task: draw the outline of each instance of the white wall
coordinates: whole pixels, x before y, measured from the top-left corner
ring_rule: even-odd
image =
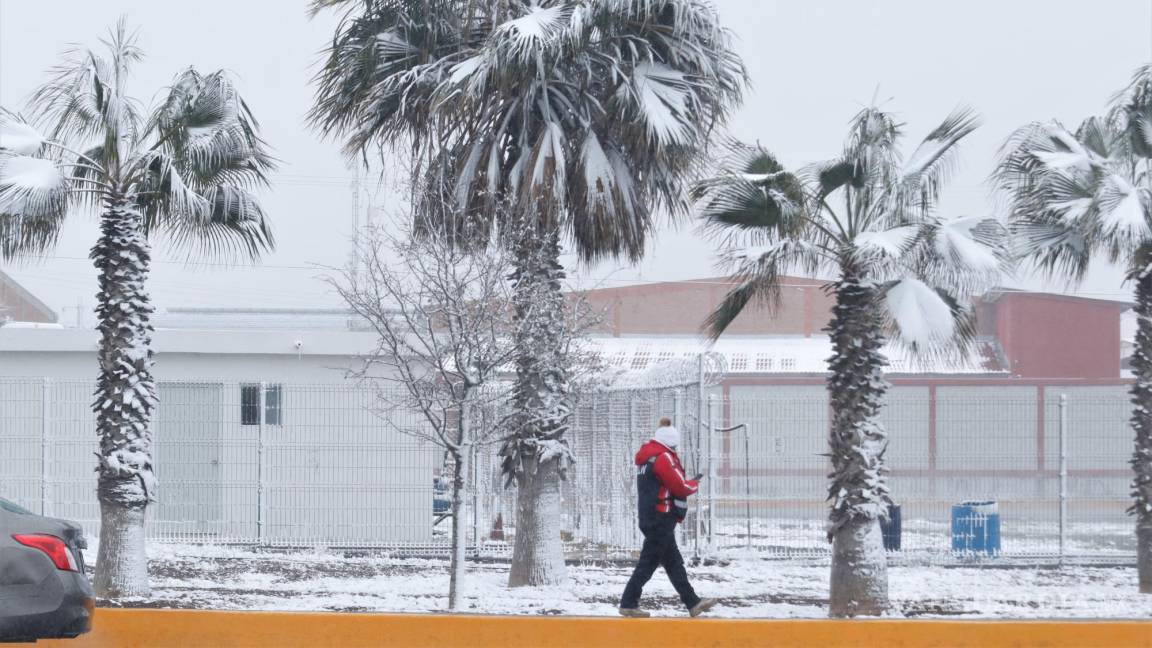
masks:
[[[283,382],[282,424],[244,425],[241,416],[241,384],[224,381],[160,383],[154,426],[154,457],[158,480],[157,503],[150,510],[150,536],[161,539],[343,545],[425,543],[432,540],[432,469],[439,456],[433,446],[395,431],[368,410],[373,396],[366,390],[344,384],[304,385]],[[95,494],[94,453],[96,449],[93,415],[89,407],[94,381],[0,379],[0,494],[35,510],[80,521],[91,532],[96,532],[98,515]]]

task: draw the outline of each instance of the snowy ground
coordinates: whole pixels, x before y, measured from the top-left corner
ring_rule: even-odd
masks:
[[[155,544],[149,549],[154,598],[122,603],[126,606],[266,610],[385,612],[437,612],[445,610],[448,577],[446,561],[322,551],[269,553],[233,547]],[[1074,617],[1147,618],[1152,616],[1152,598],[1136,594],[1136,572],[1130,567],[1007,568],[924,566],[897,566],[890,568],[890,593],[897,617]],[[699,594],[721,598],[715,617],[826,617],[828,565],[823,561],[781,561],[746,559],[688,569]],[[559,588],[506,588],[507,563],[470,564],[463,609],[473,613],[523,614],[615,615],[615,604],[631,570],[626,565],[584,564],[570,566],[570,584]],[[657,615],[672,616],[684,613],[662,572],[658,572],[647,589],[642,605]]]
[[[754,521],[751,526],[751,543],[744,523],[740,521],[723,521],[717,525],[716,543],[719,554],[735,556],[752,552],[781,555],[827,555],[829,546],[825,539],[825,521],[821,519],[774,519]],[[1090,521],[1069,524],[1065,536],[1065,550],[1067,555],[1105,560],[1134,559],[1136,548],[1132,521],[1117,522]],[[1001,550],[1006,556],[1033,557],[1058,555],[1060,546],[1059,529],[1055,520],[1041,522],[1012,520],[1003,525]],[[903,559],[925,562],[949,562],[951,542],[950,521],[905,520],[902,529]]]

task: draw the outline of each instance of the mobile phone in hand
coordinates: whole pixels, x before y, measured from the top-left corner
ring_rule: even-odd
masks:
[[[702,480],[705,475],[702,473],[698,473],[693,477],[693,481],[698,481]]]

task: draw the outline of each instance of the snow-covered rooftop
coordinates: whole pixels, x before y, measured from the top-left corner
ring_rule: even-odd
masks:
[[[219,330],[249,330],[334,331],[339,330],[361,331],[370,329],[366,321],[348,309],[328,308],[170,308],[158,310],[151,319],[156,329]]]
[[[827,337],[778,336],[750,337],[737,336],[722,338],[709,346],[708,341],[695,337],[666,337],[629,336],[625,337],[598,337],[590,339],[591,347],[609,366],[627,370],[644,370],[653,364],[679,358],[693,357],[710,350],[724,357],[727,375],[772,373],[795,374],[824,374],[827,369],[827,361],[833,350]],[[913,361],[897,348],[889,346],[884,349],[890,363],[888,373],[975,374],[1005,373],[1003,369],[986,367],[985,359],[977,356],[966,360],[952,359],[939,359],[928,361]]]

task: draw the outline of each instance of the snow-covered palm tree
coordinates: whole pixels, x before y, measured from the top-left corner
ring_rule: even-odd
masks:
[[[145,509],[155,495],[150,426],[156,395],[152,366],[150,302],[145,283],[151,259],[149,235],[160,234],[194,252],[242,251],[254,256],[273,244],[263,213],[250,190],[263,183],[272,163],[250,112],[225,73],[203,75],[190,68],[178,74],[159,105],[147,112],[125,91],[129,70],[143,56],[122,21],[105,42],[107,52],[73,49],[30,100],[30,121],[10,111],[0,112],[0,254],[10,257],[51,247],[68,213],[92,208],[100,211],[100,235],[90,254],[98,271],[99,376],[93,404],[99,441],[97,492],[101,508],[101,528],[95,583],[99,596],[145,596],[149,591],[143,538]]]
[[[510,585],[557,583],[564,575],[560,534],[560,481],[568,455],[564,434],[569,413],[568,371],[558,333],[564,325],[560,250],[567,240],[584,260],[613,257],[637,260],[642,254],[657,208],[678,209],[684,184],[711,132],[739,100],[746,75],[709,0],[315,0],[314,9],[347,6],[319,79],[313,120],[325,133],[345,135],[349,154],[361,154],[370,146],[410,143],[425,171],[442,175],[441,188],[455,199],[455,214],[494,224],[512,239],[518,346],[516,405],[522,414],[501,451],[505,476],[518,486],[517,523]]]
[[[1015,132],[1006,143],[994,179],[1009,198],[1009,224],[1015,231],[1019,251],[1050,275],[1080,282],[1093,257],[1101,256],[1126,268],[1126,280],[1134,282],[1137,320],[1136,348],[1132,360],[1135,379],[1130,391],[1134,408],[1130,421],[1135,433],[1135,448],[1131,463],[1134,473],[1131,513],[1135,515],[1140,592],[1152,594],[1152,174],[1152,64],[1137,69],[1130,84],[1113,98],[1107,114],[1087,118],[1073,133],[1058,122],[1031,123]]]
[[[996,281],[1007,254],[997,244],[997,224],[979,219],[944,219],[935,211],[938,195],[955,160],[956,144],[979,125],[969,110],[954,111],[904,160],[899,148],[903,128],[887,113],[867,107],[854,118],[842,155],[792,173],[764,149],[737,145],[718,176],[697,183],[692,192],[706,228],[727,236],[736,284],[705,324],[713,337],[718,337],[748,305],[759,301],[770,307],[779,296],[781,276],[790,271],[830,275],[835,304],[827,329],[833,346],[827,383],[830,399],[829,457],[831,461],[828,535],[833,551],[829,612],[834,616],[876,615],[888,608],[886,566],[879,524],[890,502],[884,457],[888,437],[877,419],[886,390],[884,345],[890,339],[915,356],[963,352],[975,333],[969,297]]]

